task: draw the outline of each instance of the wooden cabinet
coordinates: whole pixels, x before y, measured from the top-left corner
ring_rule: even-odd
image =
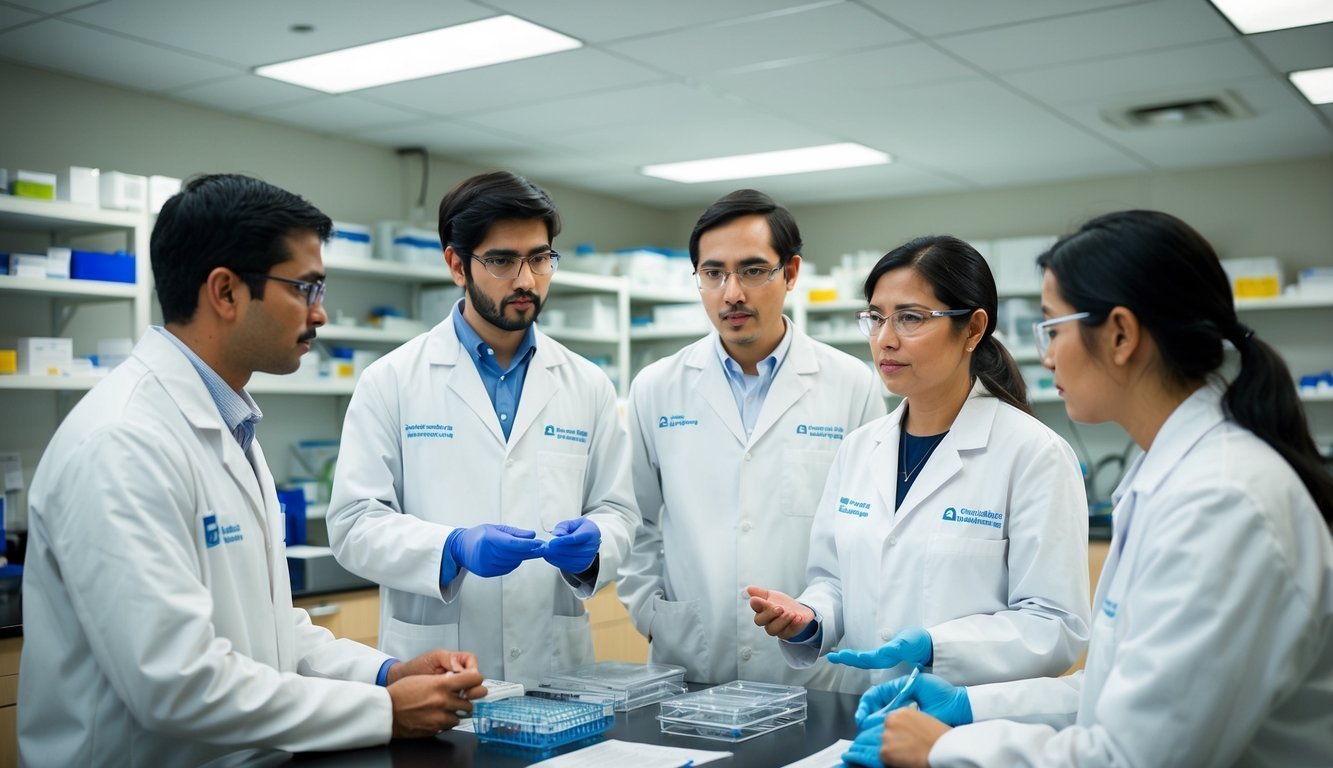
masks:
[[[16,731],[17,697],[19,664],[22,646],[22,637],[0,639],[0,768],[10,768],[18,765],[18,748]]]
[[[312,597],[298,598],[293,601],[296,607],[305,609],[310,615],[312,622],[328,629],[337,637],[351,639],[376,648],[378,640],[379,597],[377,588],[355,591],[329,594]]]
[[[616,594],[615,585],[610,584],[584,603],[589,615],[596,661],[612,660],[639,663],[647,663],[648,640],[636,630],[626,610]]]

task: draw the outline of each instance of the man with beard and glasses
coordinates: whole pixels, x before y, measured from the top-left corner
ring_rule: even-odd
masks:
[[[254,429],[263,415],[244,388],[253,373],[291,374],[325,319],[322,246],[333,226],[328,217],[302,198],[259,180],[235,174],[194,178],[164,204],[151,235],[151,265],[165,326],[149,328],[126,360],[82,398],[58,429],[38,466],[30,494],[18,724],[21,764],[66,766],[227,764],[282,755],[255,755],[258,750],[333,750],[387,743],[392,736],[431,736],[458,723],[458,713],[485,692],[472,654],[432,650],[406,663],[312,625],[306,611],[292,607],[279,501]]]
[[[476,652],[486,677],[533,685],[549,672],[594,661],[589,624],[582,602],[615,578],[639,520],[630,488],[627,435],[618,417],[613,386],[603,371],[539,331],[535,325],[560,257],[551,245],[561,225],[550,195],[527,180],[506,172],[491,172],[464,180],[446,194],[439,207],[439,231],[453,279],[467,291],[443,322],[374,363],[364,372],[348,407],[328,518],[330,544],[343,567],[381,584],[380,649],[405,658],[440,643]]]
[[[803,590],[811,527],[828,471],[844,436],[885,412],[884,391],[864,362],[799,333],[782,313],[786,295],[794,289],[801,264],[801,238],[792,213],[759,191],[743,189],[722,197],[703,213],[690,236],[689,247],[703,306],[717,330],[672,356],[649,365],[635,378],[629,394],[628,418],[633,454],[633,485],[643,520],[631,555],[622,569],[619,593],[639,631],[649,638],[651,661],[685,665],[689,681],[720,683],[739,679],[832,688],[836,683],[833,668],[822,662],[806,670],[791,670],[756,621],[749,601],[767,596],[757,585],[780,590]]]

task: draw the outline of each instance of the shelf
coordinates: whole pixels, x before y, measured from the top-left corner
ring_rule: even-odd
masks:
[[[107,210],[60,201],[51,201],[0,195],[0,229],[17,230],[74,232],[94,232],[112,229],[130,229],[146,225],[147,218],[145,213]]]
[[[332,395],[339,396],[348,396],[352,394],[356,383],[354,379],[339,379],[325,378],[313,379],[301,377],[255,373],[245,387],[246,391],[252,394]]]
[[[1302,391],[1299,396],[1302,402],[1309,403],[1333,403],[1333,392],[1328,391],[1322,392],[1310,392]]]
[[[1028,394],[1030,402],[1035,404],[1042,403],[1056,403],[1063,402],[1064,398],[1059,395],[1054,389],[1030,390]],[[1297,394],[1303,403],[1333,403],[1333,392],[1311,393],[1301,392]]]
[[[137,286],[133,284],[92,280],[20,277],[9,275],[0,275],[0,292],[5,292],[88,301],[119,300],[131,300],[137,297]]]
[[[90,389],[104,378],[100,376],[59,376],[37,375],[15,375],[0,375],[0,390],[21,391],[25,390],[36,391],[86,391]]]
[[[398,346],[418,336],[425,329],[413,330],[385,330],[372,327],[328,325],[318,328],[316,340],[330,342],[342,342],[367,343]]]
[[[442,263],[438,266],[372,259],[333,258],[324,259],[324,265],[328,274],[337,274],[357,276],[386,281],[410,283],[442,283],[453,284],[451,271]]]
[[[806,302],[806,311],[811,314],[820,314],[842,312],[851,313],[866,309],[867,303],[858,299],[853,300],[841,300],[821,302]]]
[[[700,338],[710,333],[711,329],[707,327],[689,328],[668,328],[642,327],[630,329],[630,341],[635,342],[644,342],[664,340],[692,340]]]
[[[620,340],[619,334],[615,332],[596,331],[588,329],[570,328],[547,328],[543,327],[542,331],[552,338],[562,342],[590,343],[603,344],[618,344]]]
[[[869,344],[869,339],[858,331],[849,331],[840,333],[826,334],[811,334],[811,338],[829,345],[837,346],[854,345],[863,346]]]
[[[641,303],[678,304],[688,304],[701,303],[701,297],[698,289],[653,289],[635,285],[631,285],[629,289],[629,297],[631,302]]]
[[[622,278],[569,271],[557,271],[552,276],[552,288],[569,289],[577,289],[613,293],[618,292],[626,281]]]
[[[1292,309],[1325,308],[1333,307],[1333,297],[1315,297],[1281,296],[1267,299],[1236,299],[1235,304],[1237,312],[1256,310],[1281,310]]]

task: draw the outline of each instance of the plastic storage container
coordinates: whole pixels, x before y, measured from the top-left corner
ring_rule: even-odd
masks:
[[[473,716],[475,733],[481,742],[493,742],[517,747],[544,750],[589,738],[605,732],[615,722],[611,705],[576,701],[565,701],[523,696],[491,701],[475,701]]]
[[[734,682],[672,698],[661,703],[659,717],[662,732],[733,742],[744,741],[806,720],[806,693],[805,688],[743,681]]]
[[[593,700],[600,698],[610,699],[616,711],[627,711],[652,704],[685,692],[684,668],[676,665],[640,664],[617,661],[605,661],[553,674],[544,679],[534,695],[550,698]]]

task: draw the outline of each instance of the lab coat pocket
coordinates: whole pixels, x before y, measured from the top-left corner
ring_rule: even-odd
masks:
[[[926,550],[928,569],[934,576],[927,579],[925,587],[924,624],[928,626],[969,615],[994,613],[1007,607],[1007,540],[944,536],[937,536],[928,543]]]
[[[584,489],[588,458],[586,454],[551,451],[538,451],[537,456],[539,485],[537,493],[543,531],[550,534],[559,522],[580,517],[583,511]]]
[[[836,450],[784,449],[782,453],[782,471],[780,480],[782,493],[782,510],[788,516],[811,517],[815,514]]]
[[[592,642],[589,617],[586,613],[579,616],[553,616],[553,639],[547,672],[561,671],[592,663],[595,659]]]
[[[689,672],[702,672],[711,668],[710,651],[704,630],[701,614],[701,606],[699,600],[681,601],[669,601],[658,597],[654,599],[654,611],[650,626],[650,661],[654,663],[681,665]],[[690,679],[702,679],[698,677],[686,676]]]
[[[407,660],[434,649],[459,650],[459,624],[438,624],[426,625],[412,624],[390,617],[381,632],[381,650],[390,655],[403,660]]]

